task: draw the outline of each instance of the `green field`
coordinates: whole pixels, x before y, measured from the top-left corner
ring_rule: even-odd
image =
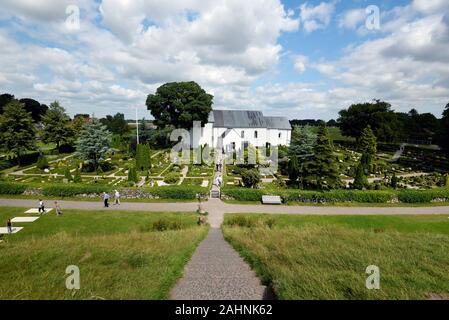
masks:
[[[271,285],[278,299],[424,299],[434,296],[449,298],[449,275],[446,270],[449,263],[449,216],[305,216],[227,215],[223,228],[226,239],[240,252],[256,271],[266,284]],[[381,290],[368,290],[365,286],[367,275],[364,270],[371,265],[379,266],[381,274]]]
[[[23,230],[16,234],[5,236],[0,244],[0,299],[168,299],[170,289],[182,275],[183,269],[198,244],[206,236],[207,228],[196,226],[196,215],[192,213],[161,213],[89,211],[65,210],[62,216],[58,217],[51,212],[32,223],[14,224],[15,227],[24,226]],[[76,265],[80,268],[81,290],[74,292],[67,290],[65,286],[66,275],[65,270],[68,265]],[[6,219],[21,216],[30,216],[23,213],[26,209],[14,208],[0,208],[0,219],[3,225]],[[169,231],[155,231],[165,226],[169,226]]]

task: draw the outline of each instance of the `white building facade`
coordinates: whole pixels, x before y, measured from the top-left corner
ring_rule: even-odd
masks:
[[[208,123],[201,129],[201,137],[193,137],[193,146],[204,145],[212,146],[217,149],[221,149],[225,151],[236,150],[240,150],[247,145],[251,145],[257,147],[266,147],[267,145],[276,146],[284,145],[286,146],[290,145],[292,128],[288,119],[284,117],[265,117],[261,111],[213,110],[209,116]]]

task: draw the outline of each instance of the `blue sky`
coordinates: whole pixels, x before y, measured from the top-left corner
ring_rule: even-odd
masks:
[[[0,17],[0,80],[0,91],[13,93],[18,97],[31,97],[44,103],[59,100],[70,113],[94,113],[99,116],[119,112],[131,116],[137,107],[141,116],[150,117],[144,106],[146,96],[163,83],[173,81],[195,81],[215,96],[214,108],[261,110],[270,115],[284,115],[290,118],[337,118],[339,110],[353,103],[381,99],[389,101],[396,110],[405,112],[413,108],[439,116],[449,99],[449,2],[444,0],[356,1],[339,0],[330,1],[256,0],[247,2],[236,0],[173,0],[164,2],[153,0],[130,1],[120,0],[40,0],[5,0]],[[372,4],[379,9],[379,29],[368,30],[365,21],[373,16],[365,12]],[[80,12],[79,21],[73,11],[73,3]]]

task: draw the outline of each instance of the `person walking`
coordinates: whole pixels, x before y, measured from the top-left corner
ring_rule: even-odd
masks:
[[[120,202],[120,196],[121,196],[118,190],[115,190],[115,194],[114,195],[115,201],[114,205],[118,205],[122,204]]]
[[[41,198],[39,201],[39,205],[38,212],[41,213],[46,213],[45,209],[45,205],[43,200]]]
[[[9,234],[12,234],[13,230],[12,226],[12,222],[11,219],[8,219],[7,222],[7,230]]]
[[[109,207],[109,199],[110,197],[108,193],[104,192],[103,197],[104,203],[104,207],[107,208]]]
[[[55,209],[57,216],[61,216],[62,215],[62,211],[60,206],[59,205],[57,201],[54,202],[55,206]]]

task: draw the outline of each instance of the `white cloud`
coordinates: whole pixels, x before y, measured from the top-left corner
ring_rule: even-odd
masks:
[[[327,2],[323,2],[316,6],[310,5],[307,2],[302,4],[300,7],[300,18],[304,28],[306,32],[312,32],[319,29],[324,29],[330,24],[333,15],[335,11],[335,1]]]
[[[356,29],[360,24],[364,22],[366,18],[366,14],[365,9],[353,9],[345,12],[340,16],[338,21],[338,25],[340,28],[351,29]]]
[[[297,55],[293,57],[294,63],[294,69],[295,69],[297,73],[301,74],[305,72],[307,66],[308,60],[309,59],[305,56],[301,55]]]

